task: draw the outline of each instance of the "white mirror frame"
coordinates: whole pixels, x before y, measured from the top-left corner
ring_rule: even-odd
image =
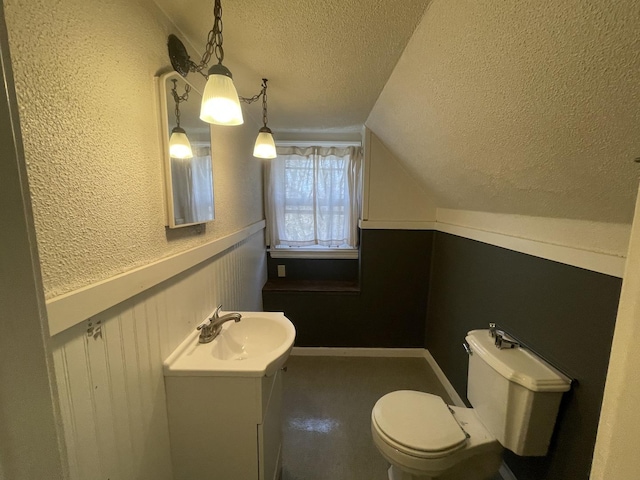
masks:
[[[174,203],[174,185],[172,173],[172,159],[169,153],[169,146],[170,132],[175,123],[173,110],[174,104],[169,102],[170,96],[166,85],[174,78],[191,86],[191,95],[196,96],[197,112],[200,107],[201,91],[185,78],[173,70],[156,78],[156,84],[160,107],[160,123],[162,142],[162,152],[165,189],[164,193],[165,201],[165,225],[171,228],[180,228],[195,225],[199,225],[214,220],[215,216],[213,182],[213,167],[211,159],[211,202],[202,206],[211,214],[194,222],[180,222],[176,218]],[[210,126],[198,119],[196,114],[196,122],[201,122],[204,127],[208,128],[208,137],[209,152],[211,148],[211,139]],[[192,141],[192,147],[196,150],[197,144]],[[183,121],[185,124],[185,117],[182,117]],[[193,160],[180,160],[184,162]],[[185,93],[181,90],[179,94]]]

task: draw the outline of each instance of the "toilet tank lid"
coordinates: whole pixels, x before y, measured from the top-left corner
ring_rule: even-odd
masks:
[[[495,346],[494,340],[487,329],[470,331],[465,338],[471,349],[472,354],[477,355],[496,371],[508,380],[519,384],[532,391],[541,392],[564,392],[570,389],[570,380],[533,353],[522,347],[518,347],[510,349],[500,349]]]

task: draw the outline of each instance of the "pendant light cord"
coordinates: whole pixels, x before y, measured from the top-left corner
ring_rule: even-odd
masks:
[[[246,104],[250,104],[262,98],[263,114],[263,121],[264,127],[267,127],[267,85],[268,79],[264,78],[263,77],[262,82],[261,91],[257,94],[251,97],[245,97],[239,96],[240,101]]]
[[[267,79],[262,79],[263,81],[262,85],[263,113],[263,123],[264,127],[267,127]]]
[[[204,53],[199,64],[195,64],[194,62],[190,62],[190,70],[195,72],[200,73],[206,77],[206,74],[202,71],[207,69],[212,56],[215,54],[219,64],[221,64],[224,58],[223,41],[223,29],[221,0],[215,0],[213,9],[214,17],[214,23],[212,29],[209,31]]]
[[[180,115],[179,104],[184,101],[187,101],[188,99],[191,87],[187,84],[185,84],[185,93],[182,95],[178,95],[177,90],[177,80],[172,78],[173,86],[171,92],[175,102],[175,114],[177,127],[180,128]]]

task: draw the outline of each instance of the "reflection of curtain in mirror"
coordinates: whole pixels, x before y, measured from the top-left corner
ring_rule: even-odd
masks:
[[[191,159],[181,159],[171,158],[171,172],[173,188],[173,203],[175,224],[178,225],[193,223],[192,206],[192,186]]]
[[[196,146],[192,144],[192,148],[194,155],[191,159],[171,159],[171,170],[173,189],[174,221],[176,225],[181,225],[206,222],[214,219],[213,204],[213,194],[212,173],[211,154],[209,146]]]
[[[192,189],[191,208],[195,221],[205,221],[213,218],[213,197],[212,172],[210,150],[208,147],[195,147],[191,165],[192,165],[191,172]]]

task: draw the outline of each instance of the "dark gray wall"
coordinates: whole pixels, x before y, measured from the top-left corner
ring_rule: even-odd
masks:
[[[465,334],[468,330],[487,327],[489,322],[496,322],[579,381],[564,398],[549,454],[543,458],[519,457],[507,452],[506,461],[519,480],[588,480],[621,286],[621,279],[511,251],[482,243],[438,232],[435,238],[425,344],[458,392],[466,393],[467,358],[461,346]]]
[[[318,292],[293,293],[263,292],[265,310],[283,310],[297,327],[297,346],[362,347],[427,347],[459,393],[466,393],[467,358],[461,346],[467,330],[487,327],[489,322],[497,323],[578,381],[563,400],[549,454],[543,458],[519,457],[507,452],[506,461],[519,480],[588,480],[621,286],[621,279],[519,253],[440,232],[366,230],[361,233],[360,292],[347,294]],[[295,278],[344,279],[352,277],[347,263],[320,264],[315,261],[297,261],[290,264]]]
[[[317,280],[358,281],[359,273],[359,259],[309,259],[287,258],[271,258],[270,254],[267,254],[267,271],[269,280],[278,280],[277,269],[278,265],[284,265],[286,270],[286,280]]]
[[[310,292],[269,292],[263,289],[263,304],[266,311],[284,311],[297,328],[296,346],[348,347],[423,347],[424,336],[433,234],[431,231],[363,230],[361,234],[360,259],[360,293]],[[325,280],[331,280],[330,268],[334,265],[334,279],[343,281],[347,266],[329,262],[323,266],[319,274],[317,261],[297,260],[291,263],[298,279],[313,279],[319,275]]]

